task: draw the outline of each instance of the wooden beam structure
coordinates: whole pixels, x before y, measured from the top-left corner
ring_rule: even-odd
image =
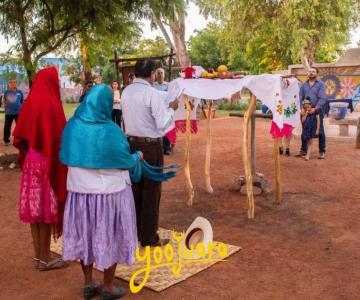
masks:
[[[187,198],[187,202],[186,202],[188,206],[192,206],[194,197],[194,190],[193,185],[191,180],[190,169],[190,156],[191,134],[191,116],[192,106],[187,95],[184,95],[185,104],[186,108],[186,141],[185,145],[184,166],[184,171],[186,183],[187,190],[188,194]]]
[[[205,164],[205,186],[206,190],[209,194],[213,194],[213,189],[211,185],[211,176],[210,172],[211,160],[211,150],[212,142],[211,129],[212,109],[213,105],[213,101],[209,100],[208,103],[207,124],[207,141],[206,145]]]
[[[130,72],[133,73],[135,65],[133,64],[128,64],[131,62],[137,61],[141,59],[163,60],[168,58],[168,77],[169,81],[171,81],[173,58],[176,54],[171,47],[169,54],[160,56],[146,57],[123,58],[119,58],[117,54],[116,50],[114,50],[114,59],[112,59],[108,60],[112,63],[114,63],[118,80],[119,82],[120,80],[120,76],[119,74],[121,69],[123,77],[123,82],[125,86],[128,83],[124,80]],[[123,63],[129,63],[127,64],[121,64]]]
[[[280,164],[279,145],[279,141],[278,139],[274,139],[274,154],[275,160],[274,158],[275,164],[275,203],[280,204],[282,200],[282,192],[281,181]]]
[[[255,95],[251,94],[251,96],[248,110],[244,113],[243,140],[243,159],[245,175],[246,186],[247,194],[247,201],[248,219],[254,219],[254,206],[253,183],[253,173],[251,167],[251,162],[249,156],[248,146],[249,142],[249,132],[248,128],[249,126],[249,122],[251,118],[254,113],[256,104],[256,99]]]

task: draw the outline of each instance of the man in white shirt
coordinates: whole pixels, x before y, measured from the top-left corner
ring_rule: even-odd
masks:
[[[135,68],[135,78],[133,83],[125,88],[122,95],[122,103],[123,117],[125,125],[125,130],[132,151],[141,151],[146,161],[155,166],[162,166],[164,160],[163,155],[162,138],[173,121],[174,116],[174,112],[178,107],[178,101],[177,99],[169,103],[166,101],[167,93],[155,89],[151,86],[155,79],[155,62],[149,59],[144,59],[137,61]],[[140,182],[133,184],[133,190],[135,201],[137,217],[138,238],[142,246],[154,246],[167,244],[168,240],[160,240],[157,233],[158,227],[159,211],[159,207],[161,195],[161,183],[142,178]]]

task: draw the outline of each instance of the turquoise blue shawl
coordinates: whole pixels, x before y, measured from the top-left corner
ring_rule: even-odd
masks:
[[[99,84],[89,90],[83,101],[76,110],[73,117],[69,120],[63,132],[60,152],[59,156],[62,163],[68,166],[95,169],[125,169],[129,170],[132,182],[139,182],[142,175],[150,179],[157,181],[165,181],[175,176],[175,171],[170,171],[163,174],[162,169],[176,168],[175,164],[167,167],[153,167],[143,160],[139,160],[139,152],[131,154],[129,145],[126,137],[119,126],[112,121],[111,116],[113,101],[111,89],[104,84]]]

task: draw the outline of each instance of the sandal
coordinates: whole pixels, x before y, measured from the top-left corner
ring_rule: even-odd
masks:
[[[92,285],[85,286],[83,290],[83,295],[85,300],[86,300],[90,299],[94,297],[99,293],[101,286],[101,285],[97,283],[93,283]]]
[[[101,291],[100,294],[102,300],[107,300],[118,299],[126,295],[127,291],[125,288],[119,287],[120,288],[115,288],[112,292],[106,291]]]
[[[39,267],[38,267],[40,271],[47,271],[52,270],[65,268],[69,266],[69,263],[64,261],[60,258],[54,258],[47,263],[43,261],[39,260]]]

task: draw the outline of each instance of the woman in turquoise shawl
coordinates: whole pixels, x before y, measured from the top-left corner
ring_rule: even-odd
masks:
[[[60,155],[60,160],[66,165],[86,168],[101,169],[126,169],[130,171],[131,180],[135,182],[139,181],[142,175],[150,179],[157,181],[165,181],[177,175],[174,171],[163,173],[162,169],[176,168],[175,164],[162,168],[150,166],[145,160],[138,160],[141,155],[139,152],[131,154],[129,145],[126,136],[118,126],[111,120],[112,102],[112,94],[110,89],[104,84],[99,84],[92,88],[88,93],[85,99],[76,110],[74,115],[67,124],[63,133]]]
[[[115,299],[124,295],[126,289],[113,287],[113,279],[117,263],[125,263],[130,264],[134,262],[137,243],[136,214],[130,179],[135,182],[139,181],[142,175],[152,180],[163,181],[175,176],[175,171],[163,173],[163,169],[175,167],[152,167],[142,159],[142,154],[138,152],[131,154],[126,137],[118,125],[112,122],[111,116],[113,101],[111,89],[104,84],[100,84],[90,89],[83,101],[75,112],[74,116],[69,120],[63,132],[60,153],[60,159],[62,163],[68,166],[67,188],[68,192],[64,215],[63,252],[64,260],[80,260],[85,278],[84,297],[89,298],[94,296],[100,291],[99,285],[95,283],[92,277],[93,262],[99,270],[104,270],[104,284],[100,292],[103,299]]]

